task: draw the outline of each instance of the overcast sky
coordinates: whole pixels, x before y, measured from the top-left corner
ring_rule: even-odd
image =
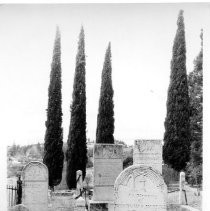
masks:
[[[109,41],[111,42],[112,52],[112,75],[114,94],[115,131],[114,135],[115,139],[122,140],[131,145],[135,139],[163,139],[166,110],[167,91],[169,83],[170,69],[173,42],[177,28],[176,21],[180,9],[184,10],[187,58],[187,72],[193,71],[193,61],[200,50],[200,31],[204,26],[209,7],[204,4],[112,4],[42,5],[0,5],[0,56],[1,60],[0,65],[1,76],[3,80],[0,85],[4,100],[1,119],[3,123],[1,138],[9,145],[14,144],[30,144],[44,141],[46,114],[52,57],[56,26],[58,23],[61,33],[61,44],[62,86],[64,142],[66,142],[69,130],[70,116],[70,105],[72,101],[73,80],[75,68],[75,60],[77,49],[78,36],[82,25],[84,26],[85,34],[86,70],[87,114],[87,137],[95,141],[97,115],[100,90],[102,68],[106,49]]]

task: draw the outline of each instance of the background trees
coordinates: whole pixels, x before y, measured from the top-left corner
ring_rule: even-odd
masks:
[[[99,105],[97,120],[96,141],[96,143],[109,143],[114,144],[114,139],[113,135],[114,131],[114,113],[113,94],[114,92],[112,86],[112,78],[111,73],[112,75],[111,56],[111,45],[110,42],[106,51],[105,58],[105,59],[102,72],[102,77],[100,94]]]
[[[57,26],[56,36],[54,45],[53,58],[51,66],[50,83],[48,90],[48,104],[47,115],[46,128],[44,148],[44,154],[43,163],[48,167],[49,175],[49,185],[52,189],[59,184],[62,178],[62,174],[64,155],[62,150],[63,142],[62,116],[62,110],[61,77],[61,65],[60,58],[61,60],[60,39],[60,34],[59,29]]]
[[[67,143],[68,145],[66,154],[67,166],[66,181],[69,188],[76,188],[76,170],[82,170],[83,174],[83,179],[85,178],[86,172],[87,155],[86,136],[86,95],[85,72],[85,67],[86,63],[85,58],[85,48],[84,31],[83,26],[80,31],[78,46],[78,50],[76,58],[76,65],[74,79],[73,92],[72,96],[73,100],[71,107],[71,116],[69,132]]]
[[[186,57],[185,34],[185,29],[184,24],[183,11],[181,10],[178,17],[177,24],[178,27],[174,41],[172,57],[171,65],[170,86],[169,84],[167,103],[167,115],[165,121],[165,132],[164,136],[163,157],[165,163],[170,165],[173,168],[178,171],[183,170],[190,158],[190,146],[191,142],[190,135],[190,118],[189,101],[188,88],[186,68]]]
[[[203,132],[202,134],[203,126],[203,32],[201,32],[201,49],[198,55],[194,61],[194,67],[193,71],[189,73],[188,80],[189,89],[190,103],[191,112],[190,115],[190,128],[192,140],[191,149],[191,158],[190,162],[188,166],[188,171],[189,181],[192,183],[201,183],[202,177],[202,144]]]

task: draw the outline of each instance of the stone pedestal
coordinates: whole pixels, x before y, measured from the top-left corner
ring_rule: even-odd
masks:
[[[75,206],[76,206],[75,203],[76,201],[74,197],[75,193],[75,191],[71,190],[66,191],[62,190],[63,191],[54,191],[51,196],[50,198],[50,202],[48,203],[48,207],[52,208],[52,210],[56,210],[56,211],[60,209],[60,210],[65,211],[74,210]]]
[[[85,211],[86,210],[85,205],[85,200],[81,197],[80,197],[77,199],[76,200],[74,211]]]
[[[160,140],[135,140],[134,143],[133,160],[133,164],[136,165],[142,165],[149,166],[156,170],[158,170],[162,175],[162,141]]]
[[[109,202],[102,201],[104,202],[96,201],[90,201],[89,206],[89,210],[92,211],[109,211],[109,204],[108,206]]]
[[[93,155],[94,157],[94,184],[93,201],[105,202],[109,201],[113,201],[114,197],[114,183],[117,177],[123,169],[122,158],[123,154],[123,150],[122,145],[108,144],[95,144],[94,149]]]

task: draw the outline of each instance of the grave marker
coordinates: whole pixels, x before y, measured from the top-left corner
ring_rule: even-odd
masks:
[[[25,206],[29,208],[30,211],[46,211],[48,206],[48,170],[46,166],[43,163],[35,161],[32,161],[25,166],[23,170],[23,196],[22,201]]]
[[[133,165],[123,170],[117,178],[114,186],[115,192],[115,196],[114,203],[111,210],[118,211],[166,211],[167,190],[167,186],[166,186],[162,177],[159,171],[153,169],[147,166]]]
[[[114,197],[114,184],[115,180],[121,171],[123,170],[122,159],[123,152],[122,145],[108,144],[95,144],[94,149],[94,184],[93,201],[112,201]]]
[[[184,172],[180,172],[180,176],[179,187],[179,204],[181,205],[187,203],[186,199],[185,184],[185,174]]]
[[[135,140],[134,143],[133,160],[133,164],[136,165],[136,164],[141,165],[151,166],[153,168],[157,170],[162,174],[162,141],[160,140]]]

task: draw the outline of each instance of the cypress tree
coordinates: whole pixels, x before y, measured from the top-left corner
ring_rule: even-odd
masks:
[[[190,162],[188,166],[188,173],[190,178],[191,176],[193,182],[197,183],[201,183],[202,179],[202,164],[203,160],[202,155],[202,143],[203,131],[202,133],[203,127],[203,33],[201,30],[201,49],[198,55],[194,61],[194,67],[193,71],[189,73],[188,80],[189,89],[190,103],[191,112],[190,115],[190,128],[192,141],[191,148],[191,158]]]
[[[83,174],[83,179],[85,178],[86,172],[87,155],[86,136],[86,95],[85,72],[85,67],[86,63],[85,58],[85,39],[83,26],[80,31],[78,46],[78,50],[76,58],[76,65],[74,79],[73,92],[72,97],[73,99],[71,107],[71,116],[69,132],[67,143],[67,150],[66,154],[67,166],[66,181],[69,189],[76,188],[76,170],[82,170]]]
[[[165,132],[164,136],[163,157],[165,163],[169,165],[177,171],[184,170],[188,161],[190,157],[190,118],[189,101],[188,88],[186,68],[186,55],[185,32],[183,13],[182,9],[179,13],[177,24],[178,27],[174,41],[172,57],[171,65],[170,86],[169,84],[167,103],[167,113],[165,121]]]
[[[105,59],[102,72],[101,87],[100,93],[99,106],[97,120],[96,141],[96,143],[107,143],[114,144],[114,135],[113,137],[114,129],[114,110],[113,95],[114,93],[112,85],[112,76],[111,55],[111,45],[110,42],[106,51],[105,58]]]
[[[48,90],[48,102],[47,117],[47,121],[45,122],[46,128],[44,148],[44,154],[43,163],[48,167],[49,175],[49,185],[51,189],[54,189],[54,186],[58,185],[61,181],[62,177],[62,172],[63,166],[64,154],[62,149],[63,145],[63,140],[62,117],[62,100],[61,87],[62,89],[61,80],[61,60],[60,62],[61,57],[60,34],[59,29],[57,26],[56,36],[54,46],[53,57],[51,67],[50,82]]]

